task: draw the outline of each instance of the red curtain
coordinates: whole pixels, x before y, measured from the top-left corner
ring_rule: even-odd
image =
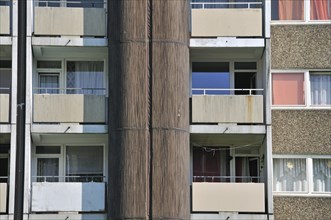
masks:
[[[331,20],[331,0],[311,0],[310,5],[310,19],[313,20]]]
[[[304,0],[279,0],[279,6],[278,4],[279,10],[279,20],[303,20],[304,16]],[[315,1],[319,1],[321,0],[317,0]]]

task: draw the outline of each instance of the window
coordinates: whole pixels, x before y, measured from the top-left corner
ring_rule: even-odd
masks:
[[[274,155],[277,157],[273,159],[273,189],[275,193],[295,193],[296,195],[301,194],[305,195],[308,194],[325,194],[331,196],[331,156],[304,156],[286,157]]]
[[[314,21],[318,20],[320,21],[331,20],[331,0],[276,0],[272,0],[272,20],[293,21],[310,21],[308,20]]]
[[[310,76],[311,96],[311,101],[312,105],[316,106],[320,106],[331,105],[331,74],[316,73],[312,73]]]
[[[74,94],[97,95],[105,95],[105,86],[104,61],[67,61],[63,62],[59,61],[37,61],[38,81],[38,87],[37,91],[40,93],[44,93],[55,94],[59,93],[64,94]],[[66,68],[64,71],[64,65]]]
[[[274,159],[274,172],[273,176],[274,182],[274,189],[275,191],[286,192],[288,191],[293,192],[303,192],[307,191],[307,186],[306,165],[306,161],[303,159],[298,159],[286,158],[284,159]]]
[[[310,71],[304,71],[300,72],[276,72],[272,73],[272,104],[275,106],[289,106],[293,107],[297,106],[306,107],[329,107],[331,104],[331,72],[326,72],[318,71],[320,72]]]
[[[304,96],[305,98],[304,89],[304,74],[302,73],[273,73],[272,78],[273,99],[272,100],[273,105],[304,105],[305,101]]]
[[[331,192],[331,160],[329,159],[313,159],[313,176],[314,188],[314,192]]]
[[[12,81],[11,74],[11,61],[9,60],[0,60],[0,94],[10,94],[11,84],[11,79]]]
[[[256,89],[257,79],[257,62],[193,62],[192,65],[192,94],[195,95],[230,95],[228,94],[243,95],[256,94],[256,91],[262,89]]]
[[[104,83],[103,62],[101,61],[67,61],[67,72],[66,83],[68,88],[67,93],[74,94],[91,94],[100,95],[104,94],[103,87],[104,89]]]
[[[59,93],[59,74],[57,73],[39,73],[39,78],[40,92],[42,93],[51,94],[55,94]]]
[[[38,182],[59,182],[63,181],[68,182],[103,182],[104,177],[103,166],[103,146],[35,146],[35,172],[36,176],[35,180]]]
[[[193,147],[193,182],[259,182],[260,178],[260,165],[260,156],[258,152],[254,147],[250,147],[244,154],[236,150],[234,150],[228,147]]]

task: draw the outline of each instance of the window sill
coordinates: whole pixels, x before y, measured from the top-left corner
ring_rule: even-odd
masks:
[[[276,25],[274,26],[279,25],[310,25],[327,24],[331,24],[331,20],[320,20],[316,21],[271,21],[270,25]]]
[[[320,197],[331,198],[331,191],[330,193],[324,192],[326,193],[315,193],[299,192],[273,192],[273,196],[276,197]]]
[[[292,110],[290,109],[295,110],[331,110],[331,106],[272,106],[271,109],[274,110]]]

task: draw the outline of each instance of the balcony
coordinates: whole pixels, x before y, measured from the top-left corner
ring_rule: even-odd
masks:
[[[0,88],[0,123],[9,123],[10,113],[9,115],[10,105],[10,94],[1,94],[1,91],[8,90],[10,89],[8,88]]]
[[[263,123],[263,95],[254,95],[255,91],[260,91],[264,89],[213,89],[195,88],[191,91],[196,92],[201,94],[192,96],[192,123]],[[224,94],[225,91],[246,91],[247,94],[240,95],[236,95]]]
[[[9,0],[0,0],[0,35],[10,35],[11,31],[10,33],[11,14],[10,12],[11,8],[11,1]]]
[[[33,115],[33,123],[71,123],[92,124],[90,123],[99,124],[106,124],[106,99],[105,95],[101,95],[102,93],[69,94],[48,94],[48,92],[58,91],[58,89],[42,89],[47,94],[35,94],[33,108],[34,108]],[[72,89],[71,87],[70,91],[79,90],[85,90],[83,89]],[[67,93],[68,93],[69,89],[67,89]],[[97,90],[96,88],[91,90]],[[41,91],[41,89],[37,90]]]
[[[7,209],[7,187],[8,189],[7,183],[3,183],[2,180],[6,180],[6,178],[0,177],[0,213],[6,213]]]
[[[95,37],[106,37],[106,11],[105,2],[101,0],[84,1],[56,0],[39,0],[35,1],[34,14],[34,34],[37,36],[72,36]]]
[[[258,212],[265,212],[265,206],[264,202],[265,198],[264,193],[264,183],[231,183],[209,182],[194,182],[192,185],[192,211],[195,212]]]
[[[263,22],[262,15],[262,2],[258,0],[247,0],[246,2],[238,1],[229,2],[224,0],[191,0],[191,36],[194,37],[262,37],[262,26]]]
[[[101,212],[105,211],[106,191],[106,182],[32,182],[32,201],[31,208],[32,212]],[[57,177],[51,177],[46,180],[56,181],[55,180],[61,180],[61,178],[68,180],[72,179],[73,177]],[[81,178],[85,177],[78,177]]]

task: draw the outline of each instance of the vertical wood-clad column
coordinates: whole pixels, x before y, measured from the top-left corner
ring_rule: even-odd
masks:
[[[148,0],[118,0],[116,1],[109,1],[109,20],[110,22],[109,45],[109,120],[110,126],[109,131],[110,135],[109,150],[109,174],[108,219],[144,219],[148,218],[149,185],[149,129],[148,127],[149,115],[148,87],[149,89],[148,68],[147,14]]]
[[[189,219],[189,49],[188,45],[189,37],[189,24],[188,20],[189,4],[187,0],[152,0],[152,112],[152,129],[151,133],[152,137],[151,186],[151,219]]]
[[[189,83],[188,13],[189,7],[187,0],[121,0],[115,1],[109,0],[109,22],[110,26],[109,37],[109,86],[110,90],[109,105],[110,140],[109,145],[109,191],[108,204],[109,219],[189,219]]]

